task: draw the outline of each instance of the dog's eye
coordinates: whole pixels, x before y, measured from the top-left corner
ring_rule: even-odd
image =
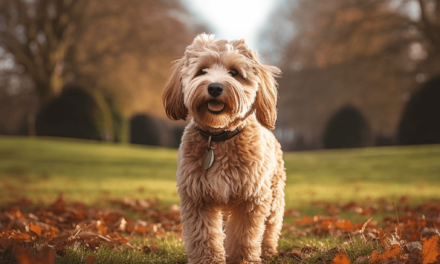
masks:
[[[231,69],[229,72],[229,74],[233,77],[234,77],[238,75],[238,71],[234,69]]]
[[[200,69],[196,75],[196,77],[199,76],[206,74],[206,71],[204,71],[208,68],[203,68],[201,69]]]

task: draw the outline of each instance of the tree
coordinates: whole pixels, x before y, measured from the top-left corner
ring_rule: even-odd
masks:
[[[101,90],[108,97],[114,98],[122,108],[125,116],[130,116],[135,113],[144,112],[157,115],[163,115],[163,109],[160,98],[163,86],[166,80],[171,62],[182,56],[185,48],[193,40],[192,25],[197,23],[192,22],[185,10],[175,1],[149,0],[129,0],[125,1],[113,0],[108,0],[104,7],[99,2],[95,5],[90,7],[92,13],[103,12],[103,8],[113,15],[108,15],[92,23],[86,23],[89,25],[82,35],[69,58],[77,68],[72,70],[76,79],[86,87],[90,87]]]
[[[36,0],[32,1],[12,0],[5,0],[0,2],[0,45],[14,56],[16,63],[23,65],[26,71],[33,79],[41,104],[44,104],[51,100],[60,91],[63,84],[62,78],[65,59],[67,53],[74,43],[71,37],[74,33],[80,29],[79,25],[85,11],[89,2],[88,0]]]
[[[278,127],[293,129],[297,135],[303,135],[306,145],[314,147],[323,147],[319,142],[331,117],[331,113],[347,104],[352,105],[360,110],[371,125],[372,132],[387,137],[395,136],[399,121],[400,114],[419,83],[440,72],[440,46],[438,42],[440,19],[439,12],[440,0],[380,0],[364,1],[354,0],[316,1],[298,0],[284,3],[283,10],[275,13],[269,30],[272,41],[270,47],[282,55],[278,61],[284,74],[280,82],[279,123]],[[280,30],[272,25],[284,24],[289,24]]]
[[[169,62],[180,56],[184,48],[192,39],[190,26],[182,21],[189,16],[177,1],[143,0],[129,0],[125,1],[113,0],[104,1],[93,0],[5,0],[0,2],[0,46],[13,55],[16,63],[24,66],[26,73],[30,75],[35,85],[42,106],[55,97],[66,83],[75,82],[89,89],[97,89],[123,101],[123,105],[129,107],[139,96],[138,90],[157,91],[158,84],[164,82]],[[139,80],[141,73],[148,78],[139,88]],[[144,104],[150,100],[143,95]],[[130,84],[133,78],[138,85]]]

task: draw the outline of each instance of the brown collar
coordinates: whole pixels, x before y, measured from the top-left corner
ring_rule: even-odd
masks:
[[[225,141],[232,138],[241,132],[245,128],[240,129],[238,128],[232,131],[223,131],[218,134],[212,134],[211,132],[207,131],[205,131],[196,126],[195,127],[199,132],[202,136],[208,139],[211,137],[211,141],[214,142],[218,142]]]

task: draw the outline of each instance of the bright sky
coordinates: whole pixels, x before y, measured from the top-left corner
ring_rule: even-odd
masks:
[[[279,1],[277,0],[183,0],[182,2],[196,15],[200,17],[202,22],[206,22],[208,26],[212,31],[216,39],[226,39],[231,40],[244,38],[252,50],[257,50],[258,46],[258,34],[264,23]]]

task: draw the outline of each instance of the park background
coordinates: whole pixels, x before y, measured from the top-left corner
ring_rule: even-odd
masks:
[[[405,209],[431,203],[437,206],[427,212],[440,211],[440,102],[440,0],[333,0],[258,1],[146,0],[76,0],[5,0],[0,2],[0,181],[0,221],[5,227],[4,216],[15,202],[24,214],[60,199],[68,204],[80,202],[91,208],[115,209],[115,205],[125,205],[123,215],[147,225],[162,221],[145,216],[145,212],[160,203],[159,210],[177,210],[179,201],[175,185],[177,151],[185,123],[167,120],[161,101],[161,94],[172,62],[182,56],[185,49],[199,32],[213,33],[217,38],[236,39],[245,38],[252,49],[258,51],[263,62],[275,65],[284,72],[279,81],[278,119],[274,133],[283,147],[287,171],[286,202],[287,206],[286,225],[302,224],[302,217],[328,214],[356,222],[364,222],[372,216],[378,221],[395,213],[391,203],[396,202],[398,214],[405,215]],[[305,234],[301,228],[288,236],[283,232],[282,248],[287,252],[304,245],[296,238]],[[307,234],[308,243],[317,245],[328,258],[335,255],[326,249],[342,243],[336,240],[324,247],[322,239]],[[165,243],[154,239],[136,242],[145,245]],[[175,246],[168,246],[168,251],[157,253],[162,257],[175,252]],[[181,240],[176,252],[185,260]],[[346,251],[352,261],[359,255]],[[148,237],[149,228],[137,233]],[[419,216],[428,214],[421,209]]]

